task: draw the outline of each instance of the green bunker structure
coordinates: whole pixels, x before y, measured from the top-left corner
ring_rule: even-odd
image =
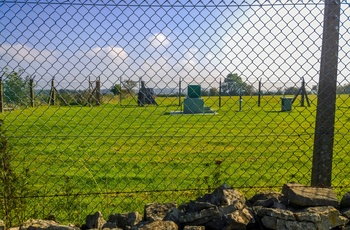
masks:
[[[215,114],[215,111],[211,111],[210,107],[204,105],[204,101],[201,97],[201,86],[199,85],[188,85],[187,96],[184,100],[184,107],[183,114],[204,114],[208,113],[211,114]]]

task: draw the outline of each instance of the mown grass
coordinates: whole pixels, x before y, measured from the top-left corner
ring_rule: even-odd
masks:
[[[299,101],[295,101],[292,112],[281,112],[280,96],[263,96],[261,107],[257,107],[257,97],[244,96],[242,111],[239,111],[239,97],[223,97],[221,109],[217,97],[205,97],[205,104],[217,111],[217,115],[169,115],[170,111],[181,110],[177,98],[157,98],[158,106],[137,107],[134,101],[126,99],[119,103],[106,103],[98,107],[39,107],[7,112],[1,115],[5,123],[5,133],[9,142],[9,150],[13,156],[12,167],[20,174],[27,170],[30,178],[26,186],[32,197],[26,199],[28,206],[26,210],[26,217],[44,217],[53,212],[62,221],[83,222],[86,215],[94,211],[100,210],[106,215],[117,212],[142,211],[144,203],[177,201],[179,203],[192,199],[225,182],[245,192],[248,197],[257,191],[267,189],[279,190],[284,183],[293,181],[305,184],[310,184],[315,119],[316,113],[316,96],[310,96],[311,107],[299,107]],[[348,134],[350,101],[347,95],[340,95],[337,100],[334,155],[333,186],[349,188],[350,182],[348,178],[350,160],[348,154],[350,148]]]

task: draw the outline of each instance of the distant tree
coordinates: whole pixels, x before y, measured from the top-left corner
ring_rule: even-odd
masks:
[[[295,95],[298,91],[300,89],[294,86],[290,87],[289,87],[285,89],[284,94]]]
[[[133,89],[137,86],[138,82],[136,81],[135,81],[128,79],[129,80],[124,80],[123,83],[124,90],[125,88],[128,93],[133,93]]]
[[[350,94],[350,83],[342,85],[341,85],[337,87],[337,94]]]
[[[283,88],[282,87],[278,87],[275,93],[274,94],[278,95],[282,95],[283,93]]]
[[[257,91],[252,85],[248,85],[246,84],[245,90],[245,94],[248,95],[252,95],[256,93],[257,93]]]
[[[243,81],[241,77],[236,73],[231,73],[227,75],[227,76],[224,80],[223,84],[222,85],[222,90],[223,94],[230,95],[230,96],[244,94],[251,94],[253,89],[254,88],[244,82]]]
[[[204,96],[209,96],[209,92],[206,90],[201,90],[201,95]]]
[[[28,84],[29,80],[29,76],[25,77],[27,78],[22,78],[21,75],[25,71],[22,69],[17,70],[19,71],[14,71],[10,72],[6,67],[3,80],[4,100],[6,103],[20,105],[26,105],[28,101],[29,90],[29,86]]]
[[[120,95],[122,91],[122,88],[120,84],[115,84],[110,90],[113,94],[114,95]]]
[[[209,89],[209,95],[212,96],[218,96],[219,94],[219,90],[217,88],[213,87]]]

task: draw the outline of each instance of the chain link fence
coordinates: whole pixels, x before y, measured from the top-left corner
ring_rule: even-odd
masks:
[[[260,190],[278,190],[285,183],[294,181],[306,185],[311,184],[311,177],[318,87],[320,71],[324,12],[324,1],[95,1],[57,1],[0,1],[0,103],[2,126],[2,174],[1,201],[3,208],[0,215],[11,226],[30,218],[45,218],[54,215],[57,220],[82,223],[86,215],[98,210],[105,214],[132,211],[141,211],[146,203],[175,201],[179,203],[202,195],[223,183],[227,183],[244,192],[248,197]],[[339,195],[349,190],[349,127],[350,85],[347,79],[349,72],[349,4],[342,1],[339,31],[339,51],[336,102],[332,185]]]

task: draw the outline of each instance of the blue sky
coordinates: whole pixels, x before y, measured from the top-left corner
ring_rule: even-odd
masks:
[[[280,87],[300,84],[300,77],[305,77],[309,87],[317,85],[321,47],[323,11],[322,1],[317,4],[299,1],[292,5],[290,1],[276,1],[274,5],[256,1],[235,3],[224,1],[215,5],[208,0],[206,8],[202,1],[178,1],[155,3],[140,1],[112,3],[99,1],[94,4],[90,0],[84,3],[74,0],[70,0],[61,5],[59,1],[43,1],[19,2],[5,1],[0,4],[0,68],[8,67],[12,69],[24,68],[27,74],[34,75],[38,87],[48,88],[50,79],[54,77],[60,87],[76,88],[87,87],[89,78],[101,77],[104,88],[108,88],[113,84],[119,82],[120,78],[136,80],[141,78],[146,81],[148,86],[167,87],[176,87],[180,77],[187,83],[197,83],[207,87],[217,87],[220,79],[232,72],[239,73],[246,81],[256,85],[259,78],[264,80],[266,87]],[[348,5],[342,5],[340,52],[341,57],[339,83],[344,82],[349,71],[347,67],[348,59],[347,55],[349,48],[348,42],[349,14]]]

